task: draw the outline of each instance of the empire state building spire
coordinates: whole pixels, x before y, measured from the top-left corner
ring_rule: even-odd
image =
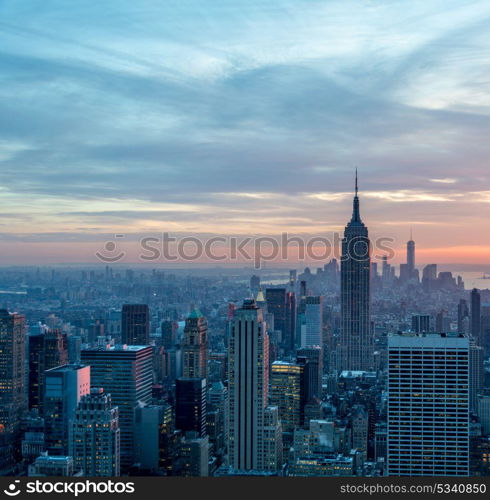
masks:
[[[347,227],[358,226],[364,226],[364,225],[361,219],[358,192],[358,178],[357,169],[356,167],[355,180],[355,193],[353,201],[353,210],[352,217],[350,221],[347,225]]]
[[[351,223],[361,223],[359,204],[358,191],[358,178],[357,169],[356,167],[355,180],[355,195],[353,201],[353,214],[352,216]]]

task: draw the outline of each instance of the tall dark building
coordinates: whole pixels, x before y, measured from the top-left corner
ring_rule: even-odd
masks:
[[[418,333],[426,333],[430,332],[430,325],[431,319],[430,315],[413,315],[412,318],[412,331]]]
[[[260,276],[256,275],[252,275],[250,279],[250,288],[253,295],[256,295],[260,287]]]
[[[24,369],[25,359],[25,317],[17,313],[10,313],[3,308],[0,312],[0,475],[8,475],[13,473],[15,464],[20,456],[20,426],[21,418],[26,407],[25,394],[25,373]]]
[[[40,331],[28,336],[28,353],[29,385],[28,389],[29,409],[38,409],[42,415],[43,409],[44,387],[45,371],[64,365],[68,364],[68,347],[67,336],[57,329],[48,329],[41,327]]]
[[[418,277],[418,273],[415,268],[415,242],[413,239],[411,233],[410,239],[407,243],[407,270],[408,278],[411,279]]]
[[[286,288],[267,288],[266,291],[265,296],[267,304],[267,308],[268,312],[274,314],[274,329],[281,331],[284,339],[286,332]]]
[[[294,292],[289,292],[284,288],[267,288],[266,292],[267,312],[274,314],[274,329],[282,332],[282,344],[287,351],[294,352],[296,341],[295,335],[296,329],[296,300]]]
[[[460,299],[458,306],[458,333],[469,333],[467,328],[467,324],[469,324],[470,318],[470,314],[467,302],[465,299]]]
[[[297,352],[296,364],[301,367],[300,376],[300,425],[308,428],[309,422],[305,411],[308,404],[317,399],[321,398],[322,388],[323,357],[321,348],[301,348]]]
[[[168,320],[163,320],[161,324],[162,344],[165,349],[171,349],[175,346],[176,342],[176,335],[178,327],[178,323],[175,321],[167,319]]]
[[[306,393],[306,403],[314,397],[321,398],[322,392],[323,360],[323,351],[321,347],[309,347],[305,348],[297,349],[297,356],[296,360],[297,364],[306,366],[308,363],[308,369],[305,370],[304,375],[306,377],[305,381]]]
[[[422,279],[422,284],[425,291],[432,291],[437,281],[437,264],[428,264],[423,268]]]
[[[478,289],[474,288],[471,293],[471,334],[473,338],[478,345],[482,345],[481,330],[481,297]]]
[[[122,343],[129,345],[149,345],[149,326],[150,322],[149,317],[149,309],[147,304],[124,304],[122,310]]]
[[[341,277],[341,332],[339,366],[339,370],[373,370],[373,341],[370,317],[370,245],[367,228],[360,218],[357,178],[356,172],[355,194],[353,202],[353,215],[345,230],[342,242]]]
[[[198,309],[194,309],[186,320],[182,344],[183,370],[183,376],[187,378],[207,378],[207,361],[208,353],[207,330],[207,320]]]
[[[37,409],[41,411],[43,402],[44,392],[44,375],[45,367],[44,344],[44,332],[40,330],[37,332],[31,332],[27,338],[28,340],[28,405],[29,409]]]
[[[111,395],[113,404],[119,408],[120,443],[121,457],[121,468],[124,473],[133,464],[134,458],[134,445],[135,411],[139,404],[151,403],[152,392],[153,350],[151,346],[141,346],[129,345],[104,348],[92,348],[81,351],[81,362],[91,366],[91,381],[92,387],[102,387],[106,393]]]
[[[207,392],[206,379],[202,378],[185,378],[183,377],[176,380],[176,406],[175,411],[176,419],[175,424],[177,429],[183,432],[197,432],[200,438],[206,436],[207,398]]]

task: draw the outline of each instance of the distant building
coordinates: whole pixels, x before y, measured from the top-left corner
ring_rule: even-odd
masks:
[[[161,328],[162,344],[165,349],[172,349],[175,345],[177,341],[176,335],[178,328],[178,323],[175,321],[166,319],[168,320],[163,320],[161,324]]]
[[[470,399],[469,403],[471,412],[475,413],[477,411],[479,395],[484,386],[484,349],[471,338],[470,343]]]
[[[323,297],[319,296],[306,296],[304,306],[304,324],[302,325],[301,336],[301,347],[303,348],[315,346],[322,346],[323,324],[322,313],[323,315]]]
[[[267,306],[267,311],[274,315],[274,329],[280,331],[282,335],[282,343],[287,352],[293,352],[295,347],[296,315],[296,300],[294,292],[288,292],[286,288],[267,288],[265,295]]]
[[[425,291],[429,292],[433,290],[436,284],[437,280],[437,264],[428,264],[423,268],[422,279],[422,284]]]
[[[431,331],[430,323],[431,325],[431,319],[430,315],[412,315],[412,331],[416,333],[427,333]]]
[[[468,306],[467,301],[463,299],[459,300],[457,314],[458,312],[458,332],[468,334],[470,333],[470,314]]]
[[[471,292],[471,334],[477,344],[483,346],[481,332],[481,297],[480,293],[478,289],[474,288]]]
[[[258,292],[260,287],[261,279],[260,281],[260,276],[256,275],[252,275],[250,279],[250,288],[252,295],[254,295],[255,296]]]
[[[125,304],[122,308],[121,320],[122,338],[122,343],[129,345],[148,345],[150,342],[150,335],[149,331],[150,327],[149,309],[147,304]]]

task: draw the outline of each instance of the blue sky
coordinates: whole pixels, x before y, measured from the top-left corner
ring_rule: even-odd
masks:
[[[116,232],[136,233],[165,230],[183,233],[274,234],[284,230],[312,234],[341,229],[349,217],[354,167],[359,166],[363,216],[373,233],[393,235],[404,243],[412,225],[420,248],[431,261],[438,255],[447,262],[490,262],[489,184],[490,86],[490,3],[486,1],[302,1],[270,0],[146,1],[19,0],[0,3],[0,246],[6,263],[57,262],[61,256],[83,262],[91,243]]]

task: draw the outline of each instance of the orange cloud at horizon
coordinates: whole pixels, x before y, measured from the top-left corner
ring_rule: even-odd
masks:
[[[103,263],[95,256],[96,252],[103,252],[104,241],[76,242],[12,242],[2,241],[0,245],[0,251],[3,257],[2,265],[42,265],[65,264],[92,264]],[[419,267],[430,263],[443,264],[473,264],[490,265],[490,246],[466,245],[424,248],[416,247],[416,263]],[[269,261],[269,265],[285,265],[288,261],[291,265],[300,266],[319,266],[333,257],[339,258],[336,253],[332,253],[325,260],[298,259],[298,248],[293,246],[288,249],[287,260],[276,259]],[[118,263],[123,264],[152,263],[141,259],[142,250],[137,241],[118,242],[116,253],[123,250],[126,256]],[[167,261],[162,257],[153,262],[155,264],[170,263],[190,265],[209,263],[214,262],[206,257],[188,261],[179,259]],[[390,263],[397,265],[406,261],[406,248],[402,246],[393,249],[394,255]],[[226,260],[214,261],[216,265],[225,266],[232,264],[246,265],[254,263],[240,258],[234,261]],[[212,249],[215,254],[229,255],[229,247],[226,245]],[[312,253],[319,257],[325,248],[313,246]],[[246,246],[248,253],[252,253],[253,247]],[[380,251],[378,257],[385,253]]]
[[[441,263],[442,264],[462,263],[471,264],[490,264],[490,246],[464,245],[455,245],[457,246],[446,247],[416,248],[416,260],[417,264]],[[396,250],[396,256],[393,260],[398,263],[405,261],[406,250],[405,248]]]

